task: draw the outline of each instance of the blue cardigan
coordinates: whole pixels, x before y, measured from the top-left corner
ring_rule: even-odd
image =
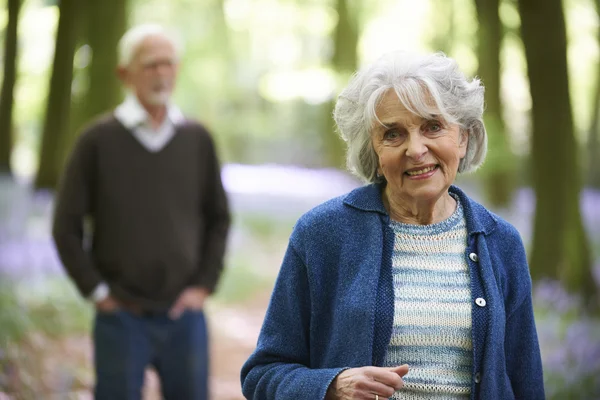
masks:
[[[372,183],[316,207],[301,217],[294,228],[272,295],[255,351],[245,363],[240,374],[245,398],[257,400],[323,400],[329,385],[343,369],[373,365],[381,367],[392,332],[394,305],[391,258],[395,234],[389,226],[389,217],[382,203],[380,186]],[[466,256],[470,271],[473,306],[472,311],[473,374],[471,399],[500,400],[544,399],[542,366],[532,306],[531,281],[524,248],[519,234],[514,227],[469,198],[453,185],[449,190],[458,196],[464,209],[468,233]]]

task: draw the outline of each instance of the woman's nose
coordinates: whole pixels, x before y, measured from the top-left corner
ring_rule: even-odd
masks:
[[[416,132],[410,132],[407,139],[406,146],[406,155],[412,159],[419,160],[426,154],[428,150],[426,145],[424,139],[420,133]]]

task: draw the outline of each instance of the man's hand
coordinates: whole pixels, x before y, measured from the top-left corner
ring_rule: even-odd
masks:
[[[96,302],[95,304],[97,311],[105,313],[111,313],[117,311],[120,307],[120,305],[118,301],[113,297],[109,294],[108,296],[101,300]]]
[[[169,312],[169,317],[174,320],[179,318],[183,312],[187,309],[198,311],[202,310],[206,299],[209,295],[209,291],[207,289],[200,287],[191,287],[186,289],[182,292]]]
[[[357,399],[366,400],[373,400],[377,398],[380,400],[385,400],[392,396],[396,390],[398,390],[404,386],[402,377],[407,374],[409,369],[408,365],[405,364],[400,366],[391,368],[379,367],[370,367],[352,368],[344,371],[337,376],[331,384],[328,390],[326,400],[353,400]]]

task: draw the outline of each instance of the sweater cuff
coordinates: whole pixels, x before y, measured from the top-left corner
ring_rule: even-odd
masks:
[[[102,283],[98,284],[91,294],[88,298],[91,301],[95,303],[99,302],[105,299],[109,296],[110,292],[109,286],[104,282],[100,282]]]

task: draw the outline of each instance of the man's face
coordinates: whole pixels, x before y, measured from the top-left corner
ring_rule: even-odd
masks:
[[[140,45],[129,66],[121,70],[121,76],[127,87],[135,93],[142,104],[153,106],[163,105],[167,103],[173,90],[177,74],[178,66],[178,62],[175,49],[171,41],[161,36],[148,36]]]

